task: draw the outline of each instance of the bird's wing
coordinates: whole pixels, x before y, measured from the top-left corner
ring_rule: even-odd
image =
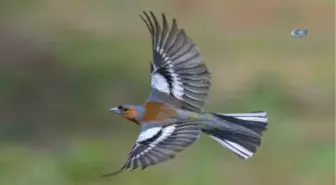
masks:
[[[197,48],[193,41],[188,37],[183,29],[179,29],[174,18],[170,27],[164,14],[162,14],[162,26],[158,21],[153,12],[143,12],[143,16],[141,17],[147,26],[151,34],[153,50],[153,57],[151,63],[151,93],[147,100],[148,101],[167,102],[179,108],[195,112],[201,112],[205,103],[205,100],[209,92],[211,75],[203,61]]]
[[[162,124],[145,123],[141,125],[141,131],[137,139],[136,143],[130,153],[127,161],[121,169],[113,173],[107,174],[103,176],[109,176],[118,174],[123,171],[128,169],[132,171],[137,168],[141,168],[144,169],[149,166],[164,162],[170,159],[174,158],[176,153],[182,151],[186,147],[192,144],[199,138],[201,131],[198,124],[193,121],[183,122],[179,121],[179,122],[176,121],[173,123],[163,125]]]

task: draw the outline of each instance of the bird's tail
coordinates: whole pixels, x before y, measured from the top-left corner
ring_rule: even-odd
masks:
[[[202,131],[214,140],[230,150],[235,154],[244,159],[247,159],[253,156],[257,149],[261,145],[261,140],[262,132],[267,129],[268,120],[266,112],[253,112],[249,113],[228,114],[220,113],[210,113],[215,116],[218,123],[204,129]]]

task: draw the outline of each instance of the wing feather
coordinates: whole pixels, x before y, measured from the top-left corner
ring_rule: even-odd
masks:
[[[119,170],[113,173],[108,174],[103,176],[115,175],[125,170],[133,170],[139,168],[144,169],[149,166],[158,164],[174,158],[177,152],[181,152],[185,148],[189,146],[195,142],[200,136],[201,130],[196,122],[192,121],[186,122],[176,122],[166,125],[160,125],[152,126],[152,124],[146,124],[146,123],[142,125],[142,134],[146,132],[150,133],[151,136],[144,141],[142,136],[141,139],[137,141],[130,153],[128,159],[123,167]],[[153,128],[158,132],[154,135],[152,134]],[[158,127],[161,130],[157,130]]]
[[[144,21],[151,35],[153,54],[153,58],[151,64],[151,85],[152,89],[147,101],[159,101],[169,103],[178,108],[184,109],[196,112],[201,112],[204,106],[210,87],[211,83],[210,84],[211,75],[203,61],[196,46],[183,29],[179,29],[175,19],[172,20],[171,26],[169,26],[166,16],[162,13],[162,22],[161,24],[152,11],[148,12],[143,12],[142,20]],[[167,98],[160,99],[162,93],[173,97],[177,101],[167,102]]]

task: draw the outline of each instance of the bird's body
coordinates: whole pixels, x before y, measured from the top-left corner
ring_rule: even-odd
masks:
[[[128,119],[138,124],[143,124],[148,122],[157,121],[161,121],[163,122],[168,119],[189,120],[199,120],[210,119],[214,117],[210,114],[206,113],[198,113],[186,110],[176,108],[168,104],[161,103],[155,102],[148,102],[144,105],[139,105],[129,106],[128,109],[130,110],[134,109],[136,113],[136,116],[134,113],[126,115],[125,118],[130,118]],[[134,118],[135,115],[135,120]]]
[[[199,138],[201,134],[205,134],[241,158],[246,159],[250,158],[254,154],[261,143],[261,138],[262,132],[266,130],[267,124],[267,113],[262,111],[256,112],[236,114],[213,113],[205,112],[203,107],[210,88],[210,84],[211,75],[201,58],[196,46],[186,34],[183,29],[178,29],[175,18],[170,28],[167,22],[165,15],[162,13],[162,26],[151,11],[148,15],[145,11],[141,17],[147,26],[152,36],[153,56],[151,63],[151,92],[144,104],[140,105],[127,104],[112,108],[110,110],[139,125],[141,129],[135,144],[129,155],[128,159],[124,166],[118,171],[107,175],[115,175],[126,169],[135,169],[139,167],[143,168],[166,161],[172,158],[186,147],[192,144]]]

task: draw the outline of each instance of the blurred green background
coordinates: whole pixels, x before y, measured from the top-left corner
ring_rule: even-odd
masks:
[[[241,185],[296,185],[335,184],[335,144],[334,140],[335,104],[335,32],[334,1],[328,0],[313,1],[287,0],[224,1],[212,0],[205,1],[179,0],[166,1],[160,0],[123,1],[109,0],[1,0],[0,5],[0,185],[7,185],[159,185],[213,185],[218,184]],[[142,171],[127,172],[111,178],[103,178],[99,175],[119,169],[124,163],[138,133],[140,127],[106,111],[111,107],[120,103],[143,103],[149,92],[149,61],[151,57],[150,37],[146,27],[138,16],[144,10],[152,10],[157,13],[165,12],[169,19],[176,18],[179,24],[198,45],[202,55],[212,73],[212,86],[206,110],[221,112],[245,112],[261,110],[269,112],[269,130],[264,134],[262,147],[251,160],[243,161],[208,138],[203,137],[194,145],[182,152],[173,160]],[[290,32],[296,28],[306,28],[310,31],[306,37],[298,39],[291,37]]]

